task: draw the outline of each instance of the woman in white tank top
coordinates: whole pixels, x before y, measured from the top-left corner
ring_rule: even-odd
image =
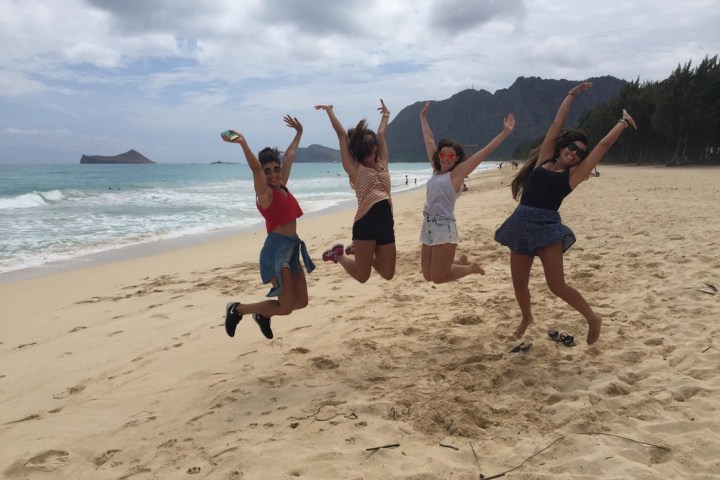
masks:
[[[437,146],[427,118],[430,102],[426,103],[420,114],[423,137],[429,160],[434,172],[427,184],[426,202],[423,211],[423,223],[420,238],[421,244],[421,268],[425,280],[437,284],[453,281],[471,274],[484,274],[484,270],[475,262],[470,262],[465,255],[455,256],[458,239],[454,210],[455,201],[460,193],[465,178],[488,156],[501,144],[514,128],[515,121],[512,113],[503,119],[503,130],[486,146],[465,160],[466,155],[462,146],[452,140],[441,139]]]

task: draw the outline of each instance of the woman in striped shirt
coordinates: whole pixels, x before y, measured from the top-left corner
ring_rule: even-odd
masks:
[[[326,111],[339,140],[342,164],[355,191],[358,202],[358,206],[353,225],[353,243],[345,250],[342,244],[337,244],[323,253],[323,260],[341,264],[348,274],[361,283],[366,283],[373,268],[386,280],[392,279],[395,273],[396,251],[391,196],[391,183],[388,168],[388,152],[385,135],[390,113],[381,98],[381,105],[378,109],[382,115],[377,134],[367,127],[367,120],[361,120],[356,127],[346,131],[335,115],[332,105],[317,105],[314,109]]]

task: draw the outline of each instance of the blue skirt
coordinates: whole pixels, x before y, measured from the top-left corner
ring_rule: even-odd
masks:
[[[562,223],[558,211],[519,205],[512,214],[495,232],[495,240],[501,244],[510,248],[512,252],[528,256],[536,256],[536,248],[562,242],[563,253],[575,243],[576,239],[571,229]]]

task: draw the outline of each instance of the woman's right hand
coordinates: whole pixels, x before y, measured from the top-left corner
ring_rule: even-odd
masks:
[[[225,132],[221,133],[221,137],[225,142],[234,143],[241,143],[245,141],[244,137],[241,133],[234,130],[228,130],[231,134],[235,134],[237,136],[233,137],[230,137],[226,135],[225,136]]]
[[[333,109],[333,105],[316,105],[313,107],[317,110],[321,110],[328,111]]]

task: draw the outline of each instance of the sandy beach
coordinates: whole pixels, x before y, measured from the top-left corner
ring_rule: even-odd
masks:
[[[223,329],[224,307],[229,300],[257,301],[268,291],[259,278],[257,259],[265,234],[263,229],[197,246],[0,285],[1,318],[0,355],[0,477],[10,479],[404,479],[408,480],[502,478],[513,479],[623,479],[720,478],[720,457],[720,168],[600,166],[601,175],[580,185],[559,211],[578,239],[565,256],[565,275],[604,319],[600,341],[590,347],[583,342],[588,329],[583,317],[548,291],[538,260],[531,281],[535,320],[525,336],[534,343],[526,352],[510,353],[519,313],[511,285],[507,250],[492,240],[495,230],[515,207],[508,185],[515,172],[507,168],[472,177],[456,208],[460,241],[458,251],[481,263],[487,273],[440,286],[426,283],[420,275],[418,234],[425,189],[394,196],[398,257],[396,277],[388,283],[374,274],[365,285],[350,279],[339,265],[323,263],[319,255],[335,241],[350,241],[353,209],[300,219],[299,230],[318,266],[308,278],[310,306],[287,317],[273,318],[274,340],[266,340],[250,317],[243,318],[233,339]],[[550,328],[574,335],[578,345],[569,348],[547,338]]]

